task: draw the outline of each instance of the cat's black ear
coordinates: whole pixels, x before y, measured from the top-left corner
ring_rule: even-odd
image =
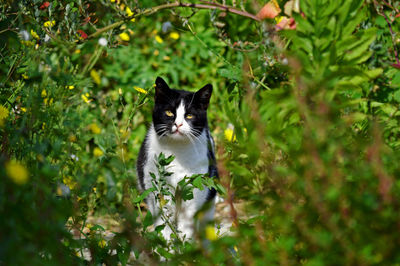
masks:
[[[164,99],[167,99],[169,94],[171,90],[168,85],[161,77],[157,77],[155,83],[156,87],[155,88],[155,100],[156,102],[161,101]]]
[[[200,106],[203,110],[206,110],[208,107],[212,93],[213,88],[211,84],[208,84],[206,85],[195,93],[196,101]]]

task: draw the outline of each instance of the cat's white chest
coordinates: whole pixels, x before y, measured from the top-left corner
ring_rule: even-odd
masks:
[[[208,153],[207,144],[207,139],[204,133],[196,139],[185,143],[166,141],[164,142],[157,137],[155,131],[151,127],[149,134],[149,145],[148,149],[149,153],[149,159],[152,160],[161,153],[168,157],[172,154],[175,158],[170,165],[167,166],[167,171],[173,174],[167,178],[168,183],[174,187],[176,187],[178,182],[182,180],[186,176],[191,176],[195,174],[204,174],[208,172],[208,165],[209,163],[207,153]]]

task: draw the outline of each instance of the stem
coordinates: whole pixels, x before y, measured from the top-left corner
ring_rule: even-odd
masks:
[[[395,34],[393,31],[391,24],[389,20],[384,12],[382,12],[382,14],[384,17],[389,27],[391,33],[391,37],[393,45],[393,46],[395,57],[397,64],[400,64],[399,57],[398,58],[398,53],[395,40],[394,38]]]
[[[175,3],[170,3],[157,6],[150,8],[131,16],[124,18],[124,20],[116,22],[112,24],[98,30],[94,33],[88,36],[88,39],[90,39],[98,36],[104,32],[118,27],[127,21],[131,20],[132,18],[136,18],[142,16],[147,16],[155,13],[161,10],[165,9],[169,9],[179,7],[184,7],[200,9],[209,9],[216,10],[216,9],[246,17],[254,20],[259,22],[262,20],[256,16],[256,15],[237,9],[233,7],[210,2],[206,2],[206,4],[185,3],[179,2],[173,2]]]

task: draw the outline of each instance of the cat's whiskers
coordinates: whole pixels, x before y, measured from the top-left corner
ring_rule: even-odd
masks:
[[[187,134],[193,137],[195,141],[199,141],[202,145],[206,145],[207,143],[208,142],[204,139],[200,138],[201,134],[198,136],[194,135],[193,132],[192,133],[191,131]]]
[[[165,136],[166,134],[167,136],[168,130],[168,125],[166,124],[160,124],[162,125],[158,125],[157,128],[155,128],[156,133],[160,135],[159,136],[160,138]]]

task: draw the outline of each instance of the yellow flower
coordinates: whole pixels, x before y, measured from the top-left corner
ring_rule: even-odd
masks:
[[[129,35],[125,32],[121,33],[120,32],[119,36],[122,41],[129,41],[130,39]]]
[[[45,89],[43,89],[41,93],[41,97],[44,98],[47,96],[47,93]]]
[[[102,248],[106,247],[107,243],[103,238],[102,241],[101,239],[98,243],[98,246]]]
[[[148,92],[142,88],[135,86],[133,88],[140,93],[145,94],[149,93]]]
[[[56,22],[54,21],[56,20],[51,20],[53,21],[47,21],[44,23],[44,27],[50,27],[54,26]]]
[[[29,178],[29,175],[27,169],[20,163],[16,161],[8,161],[5,166],[6,172],[9,178],[15,183],[19,185],[22,185],[27,183]]]
[[[163,39],[158,35],[156,35],[155,38],[156,41],[161,44],[162,42],[163,44]]]
[[[29,78],[26,74],[22,74],[23,79],[28,79]]]
[[[175,40],[179,39],[180,36],[179,33],[175,32],[171,32],[169,35],[169,37]]]
[[[162,58],[166,61],[169,61],[171,58],[169,56],[165,56]]]
[[[156,56],[160,55],[159,54],[159,50],[156,50],[152,53]]]
[[[122,89],[120,87],[118,90],[119,95],[122,95],[123,93]]]
[[[77,184],[78,183],[71,178],[73,177],[65,176],[63,178],[63,183],[67,186],[68,186],[70,190],[73,190],[76,186]]]
[[[75,87],[72,85],[67,86],[65,87],[68,88],[70,90],[74,89]]]
[[[134,15],[134,11],[133,13],[129,7],[125,7],[127,8],[125,10],[128,16],[133,16]],[[134,22],[135,20],[135,18],[132,18],[131,21]]]
[[[24,107],[19,108],[21,109],[21,111],[25,113],[25,112],[28,110]]]
[[[81,50],[79,49],[77,49],[73,52],[76,54],[80,54],[81,52]]]
[[[224,135],[226,140],[232,142],[234,142],[236,139],[236,137],[232,128],[227,128],[226,130],[225,128]]]
[[[32,37],[36,39],[40,39],[40,38],[36,32],[31,29],[30,34],[31,32]]]
[[[62,196],[62,188],[59,186],[58,185],[56,192],[56,193],[58,196]]]
[[[71,142],[76,142],[77,141],[77,137],[73,134],[71,134],[70,136],[69,134],[68,140]]]
[[[81,97],[83,100],[85,102],[89,104],[91,102],[91,98],[90,100],[87,95],[83,94],[82,93]]]
[[[94,69],[93,68],[90,72],[90,75],[96,84],[99,85],[101,84],[101,79],[99,73]]]
[[[282,20],[283,20],[284,16],[278,16],[274,18],[276,19],[275,20],[278,25]]]
[[[7,108],[2,105],[0,105],[0,120],[6,119],[9,115],[9,112]]]
[[[103,155],[104,154],[102,150],[100,148],[96,147],[95,147],[93,151],[93,155],[97,157],[99,157]]]
[[[92,132],[92,133],[96,134],[100,134],[101,132],[101,128],[95,123],[93,123],[89,125],[89,127]]]
[[[111,3],[115,3],[115,0],[110,0]]]
[[[217,240],[218,238],[217,233],[216,235],[215,227],[211,225],[207,225],[209,226],[206,226],[205,231],[205,236],[208,240],[213,241]]]

